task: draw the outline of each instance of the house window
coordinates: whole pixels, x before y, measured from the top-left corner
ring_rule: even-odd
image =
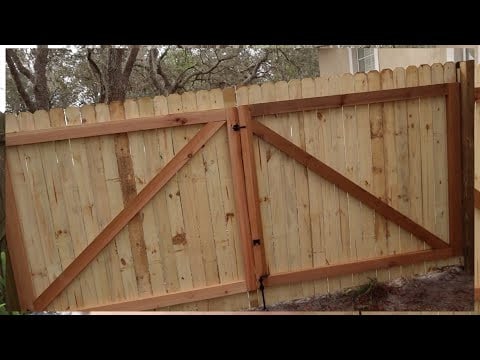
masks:
[[[446,49],[447,53],[447,61],[452,61],[456,62],[460,61],[475,60],[475,49],[473,48],[448,48]]]
[[[374,49],[372,48],[359,48],[358,47],[357,52],[358,72],[365,72],[376,69],[375,68],[375,62]]]
[[[373,70],[378,70],[378,48],[351,48],[349,53],[350,59],[350,69],[351,73],[358,72],[367,72]]]
[[[475,60],[475,49],[473,48],[468,48],[464,49],[464,60]]]

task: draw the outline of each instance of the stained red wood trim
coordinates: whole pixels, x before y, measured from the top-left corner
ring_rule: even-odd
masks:
[[[108,135],[138,131],[197,124],[222,121],[226,120],[224,109],[218,109],[203,111],[138,118],[97,123],[90,123],[72,126],[47,129],[42,129],[10,133],[5,134],[5,140],[6,146],[10,146],[30,144],[61,140]]]

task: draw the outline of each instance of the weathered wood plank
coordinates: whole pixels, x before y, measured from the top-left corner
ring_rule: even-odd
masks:
[[[372,165],[371,172],[372,185],[371,190],[372,194],[384,202],[387,202],[386,197],[385,168],[384,124],[383,113],[383,104],[373,103],[369,105],[369,112]],[[386,255],[388,252],[387,235],[387,221],[378,211],[375,215],[374,227],[375,239],[375,255],[378,256]],[[379,91],[381,88],[381,81],[379,71],[370,71],[367,75],[369,91]],[[389,273],[384,271],[377,272],[377,278],[381,281],[388,280]]]
[[[97,210],[95,203],[89,168],[89,161],[87,151],[87,147],[93,139],[77,139],[69,141],[70,147],[70,164],[64,164],[69,171],[67,176],[71,176],[74,189],[76,199],[78,202],[76,205],[83,227],[83,231],[82,246],[76,247],[76,254],[78,254],[97,236],[101,229],[96,222],[96,214]],[[107,272],[104,256],[98,256],[90,265],[85,274],[85,282],[91,283],[95,289],[96,297],[92,299],[84,299],[84,305],[95,304],[104,299],[108,300],[110,296],[110,282],[106,276]],[[79,107],[68,107],[65,111],[65,116],[68,127],[72,126],[76,126],[83,123]],[[39,145],[43,147],[48,147],[52,145],[51,142]]]
[[[422,168],[421,147],[420,111],[419,107],[420,103],[419,99],[413,99],[407,101],[408,128],[409,166],[410,167],[409,176],[410,218],[417,223],[423,224],[422,197]],[[419,86],[418,68],[415,66],[408,66],[406,69],[406,86]],[[408,250],[420,250],[425,249],[425,244],[417,239]],[[414,274],[421,274],[425,272],[425,264],[417,264],[412,267]]]
[[[397,210],[399,210],[398,185],[398,169],[401,165],[397,164],[397,154],[395,144],[396,131],[395,130],[395,102],[385,102],[382,107],[383,127],[384,153],[384,158],[385,196],[385,202]],[[399,226],[387,220],[386,225],[386,240],[387,254],[390,255],[402,252],[401,251]],[[389,69],[381,70],[381,89],[388,89],[394,88],[394,76],[393,71]],[[401,267],[389,269],[389,275],[390,279],[401,277]]]
[[[307,168],[297,162],[292,160],[294,171],[296,209],[297,225],[296,235],[297,240],[297,244],[293,243],[290,245],[293,249],[289,252],[298,252],[298,256],[295,263],[295,269],[313,267],[312,239],[311,238],[311,224],[309,204],[308,181],[308,172]],[[285,130],[290,132],[292,141],[298,146],[305,150],[306,148],[306,140],[303,113],[290,113],[288,119]],[[289,99],[297,99],[302,98],[302,87],[300,80],[291,80],[288,84]],[[305,282],[301,285],[303,297],[313,296],[315,291],[313,282]]]
[[[358,185],[371,193],[373,180],[372,173],[372,149],[369,112],[369,105],[358,105],[356,108],[356,113],[358,141]],[[375,244],[377,240],[375,236],[375,212],[361,203],[361,223],[358,247],[357,248],[359,258],[371,257],[375,256]],[[354,89],[356,93],[364,93],[368,91],[368,76],[364,73],[356,73],[354,76]],[[369,278],[377,276],[377,271],[376,270],[363,274],[359,274],[358,278],[360,283],[368,282]]]
[[[326,264],[325,243],[325,235],[324,218],[325,212],[323,207],[324,199],[325,187],[330,185],[322,178],[307,168],[309,209],[310,215],[310,222],[312,261],[312,267],[318,267]],[[319,116],[324,112],[310,111],[303,111],[305,139],[305,150],[309,153],[318,158],[324,158],[325,150],[323,143],[323,125],[322,127]],[[307,78],[301,80],[302,94],[302,98],[307,98],[326,94],[326,87],[324,81],[322,84],[322,78]],[[314,291],[316,295],[328,293],[328,279],[314,280]]]

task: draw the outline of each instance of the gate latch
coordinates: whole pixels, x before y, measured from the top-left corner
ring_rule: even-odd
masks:
[[[241,126],[238,124],[234,124],[232,127],[232,128],[234,131],[238,131],[242,128],[246,128],[246,126]]]

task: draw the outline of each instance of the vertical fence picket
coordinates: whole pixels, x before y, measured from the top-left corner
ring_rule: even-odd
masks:
[[[383,122],[383,127],[385,174],[385,202],[397,210],[399,207],[398,171],[396,159],[397,156],[395,144],[395,102],[387,102],[383,104],[382,112]],[[400,253],[401,250],[399,226],[390,221],[386,221],[386,242],[387,254],[393,254]],[[381,89],[390,89],[394,88],[394,75],[392,70],[386,69],[381,72]],[[401,276],[401,267],[397,266],[389,269],[389,278],[393,279]]]

